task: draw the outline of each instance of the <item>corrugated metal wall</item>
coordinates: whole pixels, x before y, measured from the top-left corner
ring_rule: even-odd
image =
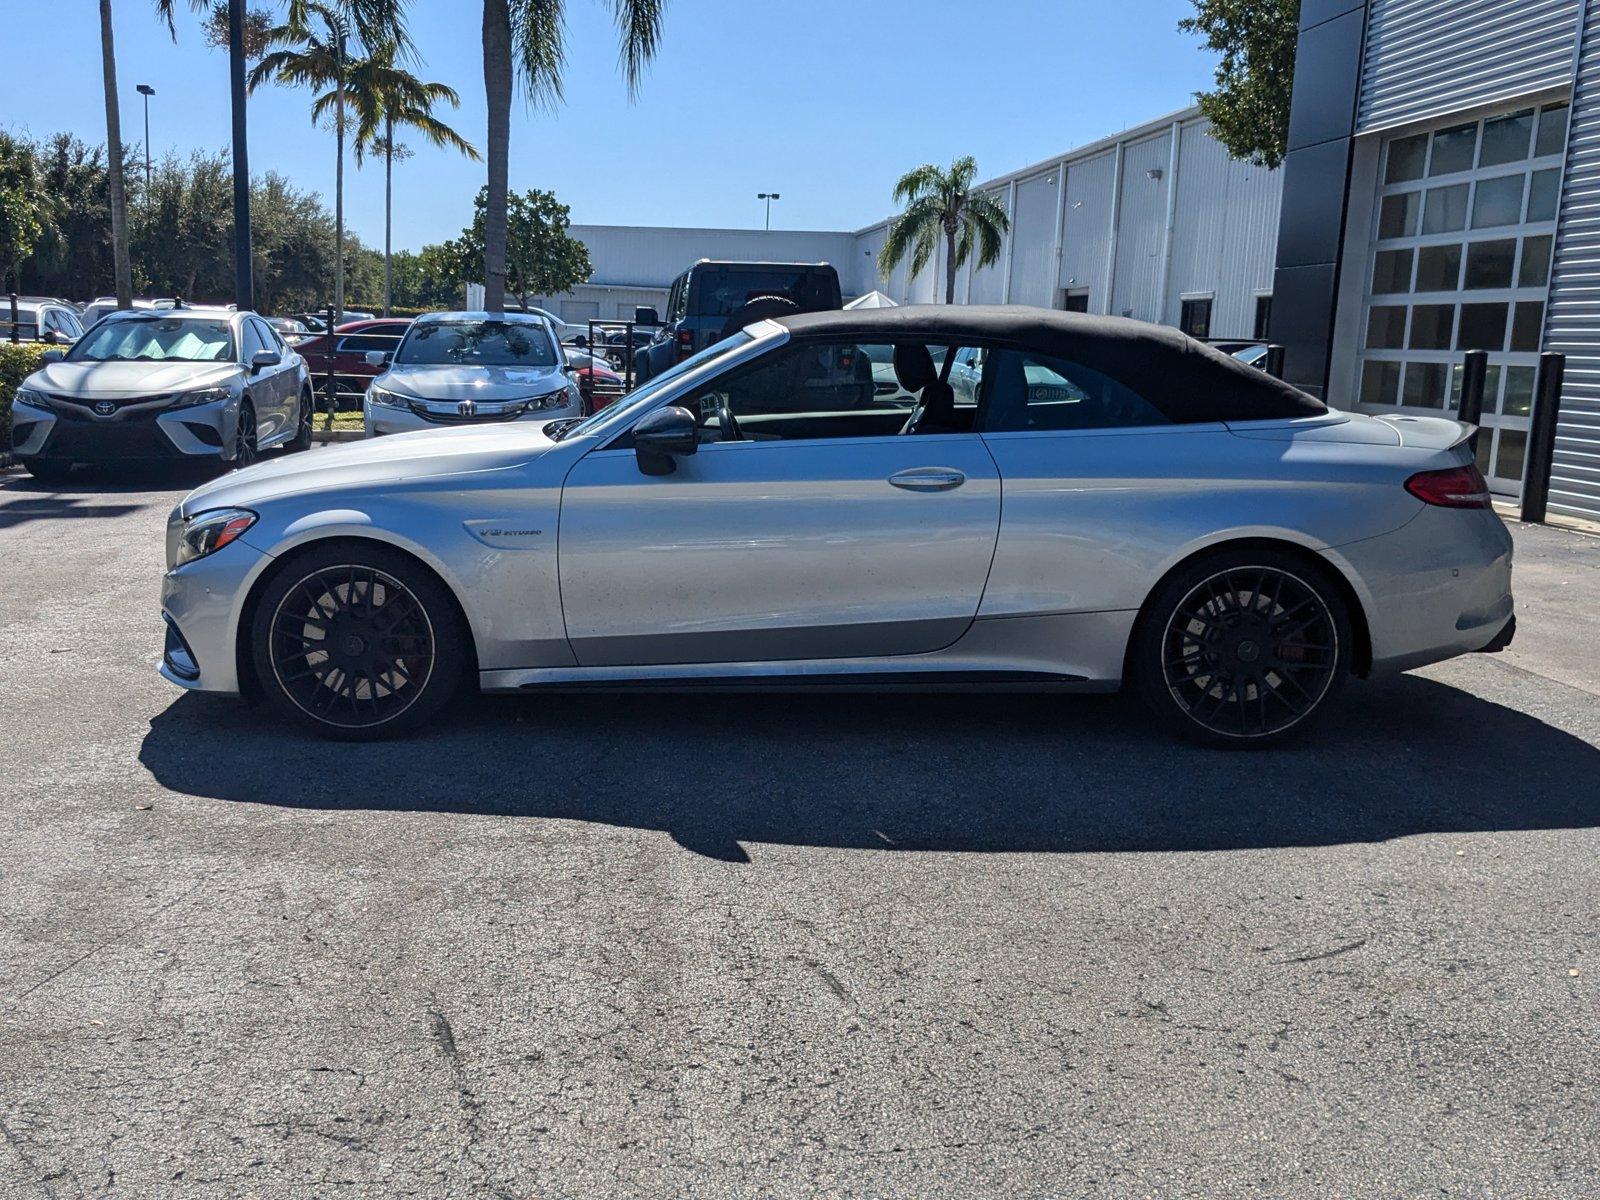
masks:
[[[1582,51],[1575,83],[1566,168],[1546,320],[1545,349],[1568,354],[1549,499],[1550,510],[1600,520],[1600,0],[1588,0]]]
[[[1005,270],[1005,253],[1003,249],[1000,259],[990,266],[974,270],[971,283],[970,304],[999,304],[1004,302]],[[1008,189],[1002,188],[990,194],[996,203],[1005,209],[1008,202]],[[976,260],[976,248],[972,256]]]
[[[1055,242],[1058,207],[1058,171],[1053,170],[1018,183],[1013,234],[1015,250],[1011,265],[1012,277],[1011,302],[1053,308],[1056,303],[1056,273]]]
[[[1072,291],[1088,289],[1090,312],[1105,313],[1110,311],[1105,286],[1109,249],[1114,180],[1117,154],[1113,151],[1070,163],[1067,174],[1067,191],[1059,286]]]
[[[1171,269],[1165,310],[1169,321],[1179,312],[1181,295],[1215,291],[1211,328],[1216,337],[1249,337],[1253,335],[1256,295],[1272,288],[1282,192],[1280,173],[1230,158],[1225,147],[1197,123],[1181,129],[1177,202]],[[1226,279],[1234,286],[1218,289],[1217,282]]]
[[[1357,127],[1359,133],[1443,115],[1566,84],[1570,75],[1580,0],[1372,0],[1369,11]]]
[[[1171,143],[1169,133],[1129,144],[1126,148],[1122,180],[1114,284],[1112,292],[1111,313],[1154,322],[1163,321],[1160,275],[1161,262],[1164,254]]]

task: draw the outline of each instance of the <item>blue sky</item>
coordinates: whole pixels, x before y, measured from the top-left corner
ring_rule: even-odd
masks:
[[[632,103],[618,70],[609,7],[597,0],[569,0],[567,103],[552,114],[514,108],[510,185],[553,189],[580,223],[760,227],[759,191],[778,191],[773,227],[853,230],[890,214],[892,181],[910,166],[972,153],[988,178],[1181,107],[1212,80],[1213,57],[1175,24],[1193,9],[1184,0],[669,0],[665,44]],[[226,148],[229,135],[226,55],[205,46],[193,16],[181,13],[176,46],[153,16],[152,0],[113,0],[125,140],[142,139],[141,81],[153,85],[151,140],[156,152]],[[47,53],[11,53],[0,76],[0,129],[41,136],[65,129],[95,143],[105,136],[96,4],[91,0],[57,0],[49,5]],[[422,74],[456,87],[464,101],[452,121],[470,140],[481,143],[485,121],[478,5],[474,0],[413,0],[413,31],[425,58]],[[484,173],[481,165],[427,147],[398,168],[395,245],[413,248],[460,232]],[[333,136],[310,125],[306,92],[268,87],[251,100],[251,161],[332,198]],[[382,173],[347,169],[347,223],[370,245],[382,245]]]

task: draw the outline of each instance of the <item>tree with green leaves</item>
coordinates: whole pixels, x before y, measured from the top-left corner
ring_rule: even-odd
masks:
[[[567,292],[588,279],[593,269],[585,243],[569,235],[570,209],[548,191],[531,190],[508,197],[505,248],[506,269],[504,277],[506,291],[516,298],[520,307],[526,309],[533,298]],[[488,231],[489,188],[485,187],[478,193],[473,224],[457,239],[444,245],[443,252],[453,258],[458,280],[484,277]],[[503,302],[488,311],[503,311]]]
[[[384,164],[385,206],[383,315],[389,316],[393,293],[392,230],[393,165],[397,157],[409,157],[410,151],[395,142],[396,127],[414,130],[436,147],[454,149],[474,160],[480,158],[475,147],[433,113],[436,103],[459,107],[459,95],[443,83],[424,83],[397,62],[397,47],[391,42],[379,46],[351,69],[350,90],[356,114],[355,156],[359,167],[370,152],[381,156]]]
[[[99,0],[102,69],[106,117],[108,176],[115,287],[119,308],[131,308],[132,298],[131,259],[127,236],[127,210],[124,177],[124,158],[120,127],[120,103],[118,91],[111,0]],[[174,15],[175,0],[153,0],[157,16],[165,21],[170,35],[176,42],[176,29]],[[190,6],[197,10],[203,7],[205,0],[189,0]]]
[[[1197,14],[1180,22],[1182,31],[1203,35],[1208,48],[1221,55],[1215,74],[1216,89],[1196,95],[1199,107],[1211,125],[1212,134],[1226,146],[1231,156],[1268,168],[1277,168],[1286,156],[1301,0],[1193,0]]]
[[[44,191],[42,175],[33,145],[0,131],[0,291],[9,275],[12,289],[21,291],[21,263],[34,254],[35,248],[50,226],[50,203]]]
[[[536,106],[553,107],[562,98],[562,73],[565,63],[563,0],[483,0],[482,25],[485,88],[488,105],[487,182],[484,234],[484,279],[488,311],[502,311],[508,280],[508,188],[510,112],[514,81],[520,78],[527,99]],[[661,35],[665,0],[609,0],[618,26],[623,69],[630,95],[635,95],[644,67],[655,54]]]
[[[987,193],[971,190],[978,169],[971,155],[957,159],[948,170],[926,163],[903,175],[894,188],[893,199],[905,209],[893,223],[876,262],[880,275],[887,277],[910,254],[910,273],[914,277],[926,267],[944,241],[946,277],[945,304],[953,303],[957,271],[976,253],[975,270],[997,262],[1011,223],[1004,206]]]

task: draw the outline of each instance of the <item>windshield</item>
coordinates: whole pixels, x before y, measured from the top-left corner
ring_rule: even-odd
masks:
[[[413,325],[398,350],[394,360],[397,365],[445,365],[547,367],[559,363],[556,348],[542,326],[524,322],[491,321],[422,322]]]
[[[625,424],[633,413],[648,402],[665,387],[669,386],[679,378],[705,364],[728,355],[755,340],[749,333],[742,331],[702,350],[634,390],[626,398],[596,412],[587,418],[561,432],[560,437],[582,435],[613,423]]]
[[[103,320],[95,325],[66,355],[69,361],[161,361],[228,362],[234,360],[233,341],[228,320],[181,319],[154,315]]]

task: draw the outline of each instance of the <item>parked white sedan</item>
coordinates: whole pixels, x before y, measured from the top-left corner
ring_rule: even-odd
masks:
[[[375,366],[389,365],[387,371],[372,381],[364,400],[365,432],[370,437],[455,426],[524,420],[547,421],[579,415],[579,388],[567,375],[562,350],[548,321],[541,316],[519,313],[445,312],[423,315],[413,322],[391,358],[381,351],[368,352],[368,362]]]
[[[1023,308],[938,307],[810,314],[759,323],[695,355],[594,416],[385,439],[243,471],[193,492],[170,516],[163,608],[169,631],[164,674],[182,686],[226,693],[257,690],[282,714],[326,735],[370,738],[437,719],[461,683],[494,690],[611,686],[879,687],[1110,690],[1129,683],[1169,727],[1214,746],[1261,746],[1302,730],[1349,678],[1504,646],[1514,633],[1510,539],[1474,463],[1467,426],[1448,419],[1348,415],[1172,330],[1129,321]],[[887,346],[910,406],[879,402],[864,346]],[[958,363],[982,369],[970,401],[952,385]]]

